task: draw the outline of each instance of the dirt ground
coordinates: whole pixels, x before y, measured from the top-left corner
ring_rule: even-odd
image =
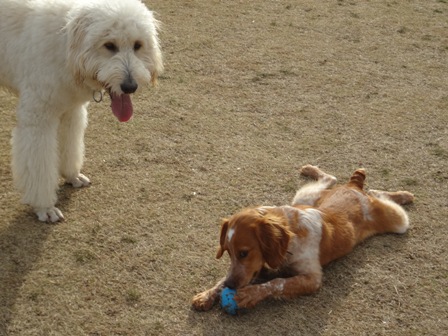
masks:
[[[0,92],[0,311],[0,335],[443,335],[448,329],[447,207],[448,203],[448,0],[279,1],[155,0],[147,3],[164,25],[161,36],[166,68],[157,88],[145,90],[134,97],[135,116],[129,123],[118,124],[107,103],[91,104],[84,172],[94,182],[90,188],[78,191],[61,185],[59,205],[67,220],[57,225],[40,224],[13,188],[10,166],[10,137],[15,121],[14,113],[16,98]],[[358,247],[352,254],[326,267],[323,287],[317,294],[288,301],[268,301],[238,317],[227,316],[217,307],[203,314],[192,310],[190,304],[192,296],[214,284],[227,271],[228,257],[215,260],[220,220],[243,207],[257,204],[276,205],[289,203],[297,186],[306,182],[298,176],[298,168],[307,163],[316,164],[343,181],[359,166],[367,168],[369,187],[390,190],[406,189],[416,194],[415,204],[407,208],[412,226],[408,234],[377,236]]]

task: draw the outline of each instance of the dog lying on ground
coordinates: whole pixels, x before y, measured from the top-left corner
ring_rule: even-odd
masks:
[[[221,280],[212,288],[196,295],[192,302],[194,309],[206,311],[212,308],[223,286],[238,290],[235,299],[239,308],[250,308],[267,298],[290,298],[315,292],[322,286],[322,266],[349,253],[358,244],[372,235],[386,233],[405,233],[409,226],[409,219],[401,205],[411,203],[414,197],[411,193],[404,191],[392,192],[371,190],[367,194],[363,189],[366,176],[364,169],[359,169],[354,172],[347,184],[335,187],[336,178],[324,172],[315,166],[307,165],[301,168],[301,173],[318,181],[309,184],[298,190],[290,206],[271,207],[267,206],[245,209],[223,221],[220,234],[220,245],[216,258],[220,258],[226,250],[232,260],[227,276]]]
[[[89,100],[102,100],[104,90],[110,95],[112,112],[121,122],[131,119],[133,111],[130,95],[140,87],[156,80],[163,67],[158,37],[158,23],[143,3],[138,0],[0,0],[0,85],[19,96],[17,112],[17,124],[12,137],[12,168],[15,185],[22,194],[22,201],[32,206],[39,220],[55,222],[64,219],[63,214],[56,206],[59,175],[75,187],[90,186],[90,180],[81,173],[84,153],[84,132],[87,125],[87,108]]]

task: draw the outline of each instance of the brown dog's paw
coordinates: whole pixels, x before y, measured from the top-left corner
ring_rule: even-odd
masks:
[[[321,171],[317,166],[315,166],[308,164],[309,165],[305,165],[300,168],[300,174],[306,177],[310,177],[317,180],[322,172]]]
[[[236,303],[237,301],[238,308],[252,308],[265,298],[266,298],[266,294],[265,287],[261,285],[251,285],[244,287],[237,290],[237,294],[235,297]]]
[[[315,180],[324,182],[327,184],[327,188],[329,188],[338,182],[336,177],[331,175],[324,172],[316,166],[314,166],[309,164],[301,167],[300,172],[302,176],[309,177]]]
[[[400,201],[399,204],[404,205],[408,204],[413,203],[414,199],[415,198],[413,194],[407,191],[400,191],[396,193],[399,194]]]
[[[210,293],[210,291],[208,290],[194,296],[192,302],[192,304],[193,308],[199,311],[206,311],[210,310],[215,302],[216,298],[216,294]]]

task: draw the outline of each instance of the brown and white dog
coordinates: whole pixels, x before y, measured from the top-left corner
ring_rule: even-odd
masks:
[[[325,173],[315,166],[307,165],[301,168],[301,174],[316,180],[297,191],[291,206],[269,207],[265,206],[245,209],[223,221],[220,234],[220,247],[217,253],[217,258],[221,257],[226,250],[230,255],[231,263],[227,276],[221,280],[212,288],[196,295],[192,302],[194,308],[203,311],[211,309],[224,286],[238,290],[235,299],[239,308],[250,308],[267,298],[290,298],[315,292],[320,288],[322,281],[322,266],[349,253],[358,244],[372,235],[386,233],[405,233],[409,226],[408,216],[400,205],[411,203],[415,197],[407,191],[390,192],[371,190],[367,193],[363,189],[366,176],[364,168],[356,170],[347,184],[336,186],[336,177]]]

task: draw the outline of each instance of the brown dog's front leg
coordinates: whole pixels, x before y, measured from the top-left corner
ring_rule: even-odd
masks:
[[[291,298],[316,292],[320,288],[321,284],[322,274],[299,275],[289,278],[278,278],[259,285],[251,285],[238,289],[235,299],[239,308],[249,308],[253,307],[261,301],[267,298],[273,297],[274,298]]]
[[[202,311],[206,311],[210,310],[216,301],[218,297],[219,294],[224,286],[224,284],[225,278],[223,278],[213,287],[205,291],[194,296],[192,302],[193,307],[197,310]]]

